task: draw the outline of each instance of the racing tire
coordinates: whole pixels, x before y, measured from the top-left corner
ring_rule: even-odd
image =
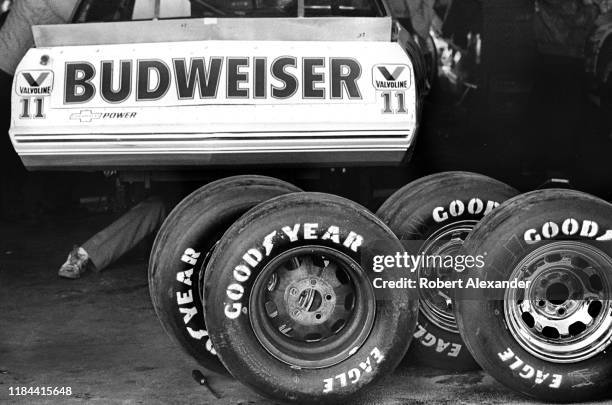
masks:
[[[612,205],[595,197],[575,191],[554,189],[529,192],[509,200],[479,223],[464,243],[465,254],[485,254],[485,267],[477,274],[463,274],[464,286],[470,278],[478,277],[484,282],[531,281],[528,285],[485,285],[474,288],[457,289],[455,311],[460,331],[466,345],[480,366],[500,382],[513,390],[542,401],[569,402],[583,402],[610,395],[612,391],[612,303],[610,296],[612,289]]]
[[[155,311],[164,329],[180,347],[207,369],[219,373],[226,373],[216,354],[210,341],[204,320],[201,296],[201,284],[206,263],[219,238],[234,221],[254,206],[271,198],[284,194],[301,191],[300,189],[288,183],[274,178],[250,175],[224,178],[203,186],[185,198],[176,206],[165,220],[156,237],[150,258],[148,275],[149,289]]]
[[[374,289],[372,279],[378,277],[396,281],[412,275],[404,269],[392,267],[381,273],[374,273],[372,257],[376,255],[393,255],[404,250],[399,241],[382,222],[360,205],[340,197],[319,193],[297,193],[272,199],[254,208],[234,223],[221,239],[209,262],[205,277],[205,316],[212,342],[223,364],[233,376],[259,394],[281,402],[312,403],[342,403],[394,369],[406,352],[416,323],[418,299],[416,289]]]
[[[486,176],[467,172],[444,172],[422,178],[408,184],[390,196],[377,212],[377,216],[391,228],[408,250],[414,253],[436,254],[441,256],[455,253],[476,223],[502,202],[518,194],[512,187]],[[462,342],[452,311],[451,291],[446,291],[447,300],[442,300],[441,291],[430,289],[421,289],[420,294],[419,322],[414,335],[414,341],[406,357],[406,361],[448,370],[461,371],[477,369],[478,366]],[[452,274],[435,272],[424,275],[421,267],[417,271],[420,277],[440,277],[446,279],[454,278]]]

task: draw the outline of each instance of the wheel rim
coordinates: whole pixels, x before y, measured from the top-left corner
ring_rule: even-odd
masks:
[[[250,300],[250,321],[255,335],[264,348],[277,359],[295,367],[306,368],[320,368],[332,366],[351,356],[366,340],[374,323],[375,303],[374,291],[363,269],[350,257],[334,249],[320,246],[305,246],[290,250],[280,255],[267,264],[255,280]]]
[[[612,268],[612,259],[600,250],[586,243],[565,241],[551,243],[537,249],[524,258],[514,269],[509,280],[531,281],[527,287],[522,289],[507,289],[505,293],[504,309],[507,324],[512,335],[523,348],[538,358],[555,363],[571,363],[586,360],[596,355],[608,347],[612,339],[612,302],[608,299],[610,292],[610,278],[608,274]]]
[[[443,289],[419,289],[420,311],[428,321],[440,328],[459,335],[459,332],[453,310],[453,304],[450,291]],[[440,229],[426,239],[422,246],[422,251],[425,257],[430,256],[437,256],[441,257],[454,255],[458,252],[470,231],[472,230],[478,221],[472,220],[466,220],[450,224]],[[419,266],[418,271],[419,278],[449,280],[453,277],[452,273],[453,269],[437,266]]]

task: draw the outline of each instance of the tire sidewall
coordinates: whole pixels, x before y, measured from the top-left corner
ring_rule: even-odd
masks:
[[[409,342],[401,337],[412,333],[416,324],[417,299],[415,290],[386,289],[376,290],[376,315],[370,334],[364,343],[348,358],[335,365],[319,369],[299,369],[282,362],[267,352],[259,342],[252,328],[248,305],[254,282],[263,269],[274,257],[293,248],[306,245],[326,246],[345,254],[362,265],[369,279],[381,275],[371,270],[371,254],[394,254],[402,249],[401,244],[383,224],[362,208],[357,210],[354,203],[335,197],[313,193],[300,193],[272,200],[253,210],[239,220],[225,235],[209,264],[205,282],[206,320],[210,327],[211,338],[224,364],[233,375],[259,393],[284,401],[311,402],[315,401],[334,402],[343,400],[394,369],[407,350]],[[245,292],[240,300],[241,313],[232,319],[225,315],[225,308],[237,302],[228,298],[227,289],[238,281],[232,272],[235,267],[245,263],[241,257],[251,249],[262,251],[263,260],[251,268],[250,277],[241,284]],[[351,231],[363,237],[363,243],[354,250],[344,245]],[[339,243],[320,239],[333,225],[339,229]],[[304,239],[305,224],[317,224],[317,240]],[[300,224],[297,239],[293,240],[282,230],[284,226],[295,230],[296,224]],[[399,269],[389,269],[389,279],[412,276]],[[263,241],[275,231],[272,246],[267,254]]]
[[[499,381],[518,392],[540,399],[564,402],[594,399],[610,392],[612,385],[612,351],[610,346],[603,352],[589,359],[576,363],[565,364],[549,362],[538,358],[525,350],[512,336],[505,319],[504,301],[499,298],[499,292],[494,293],[490,290],[481,290],[469,293],[465,290],[457,290],[455,313],[463,339],[479,364]],[[486,252],[484,273],[476,276],[488,281],[509,279],[513,270],[526,255],[547,243],[560,240],[578,240],[596,247],[607,254],[612,253],[611,243],[594,240],[612,229],[612,207],[603,201],[574,192],[559,192],[556,198],[537,200],[537,194],[531,193],[530,202],[521,206],[499,208],[494,218],[481,224],[469,238],[464,247],[466,254],[479,254]],[[528,243],[525,239],[533,239],[533,230],[541,234],[543,225],[549,222],[556,223],[561,228],[564,221],[570,217],[582,225],[586,221],[592,221],[598,224],[599,231],[592,236],[568,235],[562,234],[533,243]],[[572,200],[562,198],[563,194],[571,194]],[[475,275],[466,273],[465,278]]]
[[[430,176],[431,182],[427,178],[414,181],[414,187],[409,184],[401,192],[404,198],[391,197],[391,204],[382,207],[378,214],[383,220],[393,230],[409,252],[420,253],[422,242],[443,228],[464,221],[479,221],[508,199],[518,194],[516,190],[496,180],[483,176],[467,172],[448,172]],[[415,340],[408,353],[407,360],[413,360],[418,363],[451,370],[477,370],[478,366],[464,344],[459,333],[453,333],[434,324],[420,311],[418,323],[414,336]]]
[[[296,187],[278,180],[259,176],[237,176],[220,180],[204,186],[187,197],[171,212],[161,228],[155,241],[149,266],[149,282],[150,292],[154,307],[163,327],[173,340],[184,350],[204,367],[215,372],[225,374],[226,370],[219,360],[209,338],[203,314],[200,289],[202,272],[213,248],[228,227],[245,212],[259,203],[282,194],[299,191]]]

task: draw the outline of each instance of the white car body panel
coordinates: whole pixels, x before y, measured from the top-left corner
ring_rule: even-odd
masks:
[[[413,67],[404,50],[396,43],[388,41],[292,41],[186,40],[179,42],[108,44],[43,47],[31,49],[23,59],[15,74],[10,135],[14,146],[26,166],[33,169],[59,169],[209,166],[247,164],[330,165],[339,164],[399,164],[412,144],[417,125],[416,90]],[[193,94],[184,86],[190,79],[189,69],[194,58],[201,60],[209,80],[219,79],[216,91],[201,95],[196,82]],[[148,84],[144,82],[137,71],[152,61],[168,68],[167,90],[154,99],[138,99],[138,86],[151,93],[159,84],[160,72],[154,68],[148,70]],[[101,85],[112,76],[111,90],[120,89],[120,67],[123,60],[129,67],[129,94],[118,101],[108,101],[102,96]],[[77,82],[86,74],[74,67],[81,62],[94,68],[86,86],[68,86],[67,66]],[[296,90],[292,95],[281,92],[288,85],[271,71],[277,62],[282,71],[295,78]],[[311,70],[318,77],[305,76],[304,62],[313,58],[317,58]],[[78,100],[84,87],[93,88],[93,95],[86,100]],[[102,78],[102,62],[113,64],[106,76]],[[188,70],[182,75],[177,72],[176,63],[183,63]],[[215,62],[221,66],[218,76],[209,74]],[[286,57],[295,58],[295,64],[280,64]],[[178,90],[179,75],[183,83],[183,93]],[[306,87],[317,97],[306,97]],[[344,81],[332,79],[339,75],[348,80]],[[332,65],[338,67],[334,76]],[[335,88],[336,98],[330,94]],[[351,77],[358,70],[358,77]]]

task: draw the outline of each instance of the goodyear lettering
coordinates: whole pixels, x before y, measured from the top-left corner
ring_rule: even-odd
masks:
[[[101,61],[98,69],[88,62],[66,62],[65,70],[64,104],[87,103],[98,93],[103,101],[114,104],[124,103],[135,93],[135,100],[143,102],[165,98],[172,87],[176,90],[176,96],[179,100],[196,99],[262,99],[270,97],[277,99],[288,99],[295,96],[301,88],[301,97],[306,99],[362,99],[358,81],[362,72],[361,64],[353,58],[321,57],[306,57],[299,59],[292,56],[282,56],[270,61],[265,57],[199,57],[188,59],[178,58],[169,63],[156,59]],[[226,86],[223,90],[218,89],[222,82]]]
[[[607,241],[612,240],[612,230],[608,230],[601,234],[598,222],[590,220],[585,220],[579,221],[574,218],[567,218],[561,222],[550,221],[546,222],[539,228],[532,228],[525,231],[523,235],[524,241],[528,244],[533,244],[544,239],[552,239],[558,236],[568,236],[581,237],[603,241]]]
[[[264,256],[257,248],[250,248],[242,257],[242,262],[234,268],[233,275],[234,282],[226,288],[226,297],[233,302],[225,304],[224,312],[226,317],[230,319],[235,319],[239,317],[243,309],[242,299],[244,295],[245,291],[243,284],[248,281],[252,273],[252,269],[260,263]],[[269,239],[268,237],[263,240]]]
[[[288,237],[291,242],[297,241],[301,232],[302,239],[309,240],[320,239],[324,240],[328,239],[338,244],[341,244],[357,253],[364,240],[362,236],[350,230],[348,234],[341,242],[340,235],[340,228],[332,225],[320,232],[318,223],[304,223],[303,225],[298,223],[291,226],[286,226],[282,228],[282,232]]]
[[[297,223],[292,225],[284,226],[279,231],[275,230],[264,237],[260,246],[250,248],[242,255],[240,263],[234,267],[231,281],[224,292],[228,301],[225,302],[224,311],[225,316],[230,319],[237,319],[241,313],[247,313],[248,309],[242,305],[246,294],[245,285],[251,277],[254,269],[267,257],[271,255],[274,249],[275,239],[282,238],[294,242],[301,240],[328,240],[354,251],[358,252],[364,241],[363,236],[352,231],[348,231],[342,239],[341,236],[340,227],[333,225],[322,229],[318,223]],[[181,297],[186,301],[189,297]],[[189,260],[188,254],[185,260]]]
[[[501,203],[489,200],[485,202],[481,199],[475,197],[466,202],[457,199],[452,201],[446,206],[440,206],[433,209],[432,214],[434,221],[439,223],[447,220],[451,217],[458,217],[463,215],[466,213],[472,215],[486,215],[489,213]]]
[[[200,341],[204,339],[205,349],[212,354],[217,355],[208,336],[207,330],[201,329],[194,329],[189,325],[193,318],[198,314],[198,310],[194,302],[193,284],[192,277],[194,273],[196,263],[202,254],[191,248],[187,248],[180,258],[181,262],[186,264],[190,267],[185,270],[177,272],[176,276],[176,280],[182,288],[187,287],[186,290],[176,292],[176,301],[178,306],[178,310],[181,315],[187,331],[192,338]]]

